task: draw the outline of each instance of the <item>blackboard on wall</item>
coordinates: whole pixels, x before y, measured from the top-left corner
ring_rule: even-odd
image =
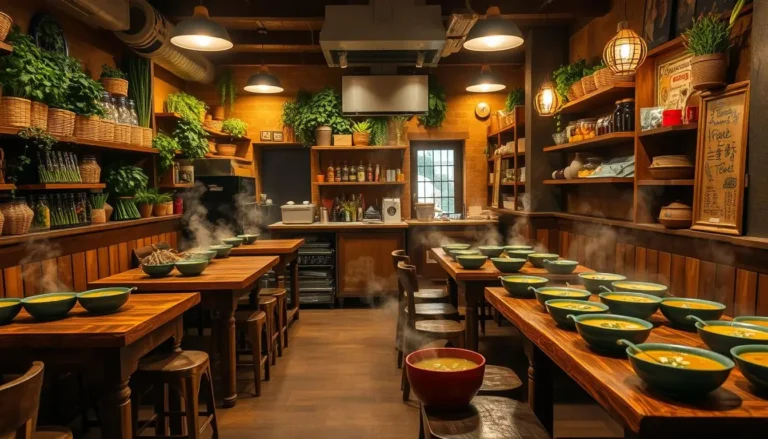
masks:
[[[282,146],[274,148],[263,147],[260,172],[261,178],[261,190],[272,200],[275,205],[280,206],[291,200],[300,205],[304,201],[311,201],[311,184],[310,149],[302,147],[288,148]]]

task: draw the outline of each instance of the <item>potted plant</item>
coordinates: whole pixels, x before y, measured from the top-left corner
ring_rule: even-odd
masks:
[[[237,97],[237,89],[234,82],[232,71],[231,69],[227,69],[222,72],[217,84],[220,100],[220,106],[213,107],[212,114],[213,120],[224,120],[226,116],[230,115],[234,106],[235,101]]]
[[[505,103],[505,111],[510,112],[514,110],[514,107],[524,104],[525,96],[525,90],[519,87],[510,91],[507,96]]]
[[[108,218],[105,209],[106,200],[108,196],[108,193],[100,193],[96,194],[91,194],[89,197],[89,202],[91,206],[91,223],[95,224],[100,223],[105,223]]]
[[[110,94],[125,97],[128,95],[128,91],[129,83],[126,74],[117,68],[115,68],[103,63],[100,81],[105,91],[109,92]]]
[[[139,219],[141,216],[134,202],[134,198],[138,192],[145,191],[148,183],[148,177],[141,168],[133,166],[119,164],[109,168],[107,171],[105,181],[109,190],[114,195],[113,199],[115,212],[115,220]]]
[[[580,81],[583,76],[586,63],[584,60],[580,60],[574,63],[562,66],[553,72],[553,79],[555,83],[558,94],[562,97],[566,98],[570,101],[575,100],[584,95],[584,91],[579,82],[579,88],[575,86],[578,80]]]
[[[353,138],[353,144],[356,146],[368,146],[370,139],[370,124],[368,120],[357,122],[352,124]]]
[[[691,86],[697,90],[706,90],[726,86],[726,72],[728,65],[726,53],[731,46],[730,33],[746,0],[740,0],[732,11],[729,23],[721,20],[718,14],[712,12],[706,15],[702,15],[695,19],[691,28],[684,33],[684,41],[687,52],[691,54]]]
[[[209,150],[206,133],[199,120],[192,120],[182,119],[177,122],[176,127],[173,133],[173,137],[177,143],[182,157],[188,159],[196,159],[205,157]]]
[[[343,116],[341,108],[341,98],[332,88],[326,88],[311,97],[306,104],[301,106],[301,110],[295,127],[303,143],[308,144],[314,137],[316,145],[330,146],[332,134],[351,134],[351,124],[349,119]]]
[[[286,142],[292,142],[297,140],[297,132],[296,128],[300,122],[302,113],[306,108],[312,96],[307,90],[299,89],[297,96],[295,101],[289,101],[284,103],[282,108],[281,121],[283,128],[284,138]],[[300,138],[299,141],[308,145],[312,141],[307,141],[307,139]]]
[[[164,134],[160,133],[153,139],[152,146],[159,151],[159,161],[158,166],[161,174],[172,168],[175,155],[180,148],[176,140]]]
[[[446,97],[443,87],[437,82],[437,78],[430,74],[428,84],[428,110],[427,115],[419,116],[418,121],[420,125],[426,128],[439,128],[442,124],[446,117],[447,106]],[[398,135],[398,144],[406,139],[400,139],[400,135]]]
[[[153,190],[143,190],[136,193],[133,202],[138,206],[138,210],[140,214],[141,218],[150,218],[153,214],[153,207],[155,204],[157,196]]]
[[[207,105],[193,96],[183,92],[177,92],[167,96],[165,104],[166,108],[166,111],[179,114],[181,118],[191,121],[196,121],[202,124],[207,109]]]
[[[153,207],[153,211],[152,212],[154,216],[162,216],[167,215],[167,210],[170,204],[172,212],[172,198],[169,194],[165,193],[160,193],[155,195]]]
[[[222,125],[222,132],[230,134],[234,137],[241,138],[246,136],[247,132],[248,125],[240,119],[234,118],[229,118],[224,121]]]

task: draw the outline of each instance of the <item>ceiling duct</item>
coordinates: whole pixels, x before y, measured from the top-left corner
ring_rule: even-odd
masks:
[[[84,22],[93,27],[101,28],[114,32],[128,30],[130,24],[128,0],[47,0],[48,4]]]

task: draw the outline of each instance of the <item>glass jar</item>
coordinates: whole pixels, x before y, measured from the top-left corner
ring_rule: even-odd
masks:
[[[574,120],[573,122],[569,122],[567,126],[565,131],[568,138],[568,141],[571,142],[576,141],[572,139],[578,134],[576,132],[577,124]]]
[[[138,126],[138,118],[135,103],[133,99],[129,99],[128,102],[128,107],[130,115],[130,120],[131,120],[130,124],[134,126]]]
[[[622,101],[616,101],[616,107],[612,114],[612,132],[619,132],[623,131],[623,124],[622,107],[621,105]]]
[[[118,116],[118,123],[123,124],[131,124],[131,116],[127,101],[125,97],[117,97],[117,103],[116,108]]]
[[[117,122],[117,113],[115,108],[113,104],[113,100],[110,96],[109,92],[103,92],[99,103],[101,107],[104,111],[104,119],[112,121]]]
[[[32,207],[34,216],[33,215],[32,229],[38,231],[50,229],[50,212],[45,195],[41,195],[36,198],[30,196],[30,206]]]
[[[634,98],[630,98],[619,101],[621,107],[622,119],[622,125],[623,131],[634,131],[635,127],[635,102]]]
[[[597,118],[585,118],[577,121],[577,134],[581,135],[583,140],[587,140],[595,137],[596,133],[596,128]]]

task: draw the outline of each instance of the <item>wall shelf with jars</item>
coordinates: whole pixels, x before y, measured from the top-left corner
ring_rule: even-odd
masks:
[[[505,207],[513,210],[520,207],[519,197],[525,189],[524,179],[525,167],[525,106],[520,105],[515,107],[507,116],[513,121],[502,128],[496,126],[493,120],[487,134],[488,144],[488,173],[487,205],[500,208]]]

